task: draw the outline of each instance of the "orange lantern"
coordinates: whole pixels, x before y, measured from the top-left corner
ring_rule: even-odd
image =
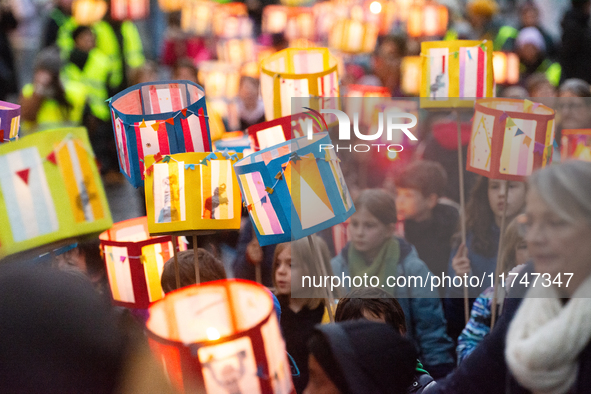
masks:
[[[235,39],[219,40],[216,46],[217,48],[218,59],[224,62],[230,63],[237,66],[241,66],[243,64],[255,60],[255,46],[253,38],[247,38],[239,39]]]
[[[517,54],[509,52],[499,52],[495,51],[493,54],[493,64],[494,80],[497,85],[513,85],[519,83],[519,74],[520,62]]]
[[[420,92],[421,77],[422,69],[421,56],[407,56],[402,59],[401,68],[401,89],[405,95],[414,96],[419,96]]]
[[[338,21],[333,27],[329,39],[329,46],[342,52],[351,54],[370,53],[375,49],[378,35],[378,29],[376,25],[371,23],[365,23],[351,19]]]
[[[315,34],[314,17],[311,8],[301,7],[289,7],[278,5],[269,5],[264,8],[263,12],[262,31],[269,34],[284,33],[287,40],[294,40],[299,38],[303,38],[313,40]]]
[[[448,11],[446,7],[431,1],[429,1],[423,4],[415,4],[410,7],[409,16],[407,23],[407,31],[409,36],[417,38],[424,37],[443,37],[447,29],[448,21]]]
[[[149,0],[111,0],[111,16],[113,20],[144,19],[149,15]]]
[[[107,2],[103,0],[74,0],[72,4],[72,14],[75,20],[78,25],[89,26],[101,20],[106,14],[108,6]]]
[[[248,16],[246,4],[235,2],[237,3],[220,4],[215,8],[213,16],[213,29],[214,35],[220,38],[241,38],[252,37],[253,29],[252,23]]]
[[[591,129],[566,129],[562,130],[561,145],[561,160],[570,159],[576,159],[591,162]]]
[[[99,236],[101,252],[104,258],[114,305],[136,308],[147,308],[149,304],[165,297],[160,282],[164,263],[173,256],[173,244],[170,236],[150,237],[148,230],[148,221],[146,216],[116,223],[111,229],[104,232]],[[187,249],[185,243],[177,240],[180,251]]]
[[[163,364],[169,378],[181,392],[216,393],[245,393],[254,394],[295,393],[284,343],[269,290],[255,283],[242,280],[221,280],[187,287],[170,293],[163,299],[150,306],[150,319],[147,323],[148,339],[153,352]]]
[[[213,16],[217,3],[211,1],[195,0],[185,0],[185,1],[182,7],[181,16],[181,26],[183,31],[194,34],[198,36],[206,36],[211,34]]]
[[[229,99],[236,97],[238,93],[240,76],[238,67],[229,63],[217,61],[206,61],[199,63],[199,68],[198,79],[200,83],[204,88],[205,93],[208,99],[224,98]]]
[[[163,12],[172,12],[181,11],[182,8],[185,1],[186,0],[158,0],[159,4],[160,7]]]

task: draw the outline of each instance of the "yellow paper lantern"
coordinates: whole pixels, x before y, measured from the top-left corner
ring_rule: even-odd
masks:
[[[229,63],[238,66],[240,66],[245,63],[255,60],[255,44],[253,38],[245,38],[241,39],[235,39],[219,40],[216,46],[217,50],[218,58],[220,61]]]
[[[181,11],[183,5],[186,0],[158,0],[159,4],[160,7],[163,12],[174,12]]]
[[[501,85],[513,85],[519,82],[520,61],[517,54],[509,52],[493,52],[493,59],[494,79],[496,84]]]
[[[74,0],[72,4],[72,14],[75,20],[78,25],[89,26],[103,19],[108,9],[108,5],[106,1],[102,0]]]
[[[378,27],[372,23],[365,23],[350,19],[336,22],[331,31],[329,38],[329,46],[342,52],[352,54],[372,53],[376,46],[378,32]]]
[[[230,155],[219,153],[183,153],[167,156],[146,156],[145,185],[149,234],[158,234],[205,230],[240,229],[241,205],[239,187],[232,165],[240,158],[237,154]]]
[[[263,12],[262,31],[269,34],[284,33],[287,40],[294,40],[299,38],[303,38],[311,40],[315,39],[315,33],[314,16],[311,8],[301,7],[289,7],[278,5],[269,5],[264,8]]]
[[[421,56],[407,56],[402,59],[401,68],[401,89],[405,95],[414,96],[419,96],[420,92],[421,76]]]
[[[429,1],[423,4],[415,4],[410,7],[408,20],[407,21],[407,32],[410,37],[420,38],[421,37],[443,37],[447,29],[448,19],[448,12],[447,8],[432,1]]]
[[[146,325],[150,346],[157,359],[162,361],[168,377],[181,393],[249,393],[272,394],[295,393],[284,343],[269,291],[253,282],[238,280],[222,280],[187,287],[171,293],[150,307],[150,317]]]
[[[207,61],[199,63],[199,68],[198,79],[200,83],[204,88],[205,93],[208,99],[225,98],[229,99],[237,96],[239,87],[240,75],[238,67],[232,64],[218,61]]]
[[[148,230],[148,221],[146,216],[116,223],[112,228],[104,232],[99,236],[101,250],[105,263],[114,305],[145,309],[152,303],[164,297],[160,279],[162,274],[164,264],[174,255],[173,244],[170,236],[150,237]],[[186,244],[178,238],[179,251],[187,250]]]
[[[207,36],[211,34],[212,30],[212,22],[214,13],[217,3],[211,1],[195,0],[185,0],[185,1],[182,7],[181,16],[181,26],[183,31],[194,34],[198,36]]]
[[[150,7],[149,0],[111,0],[111,18],[114,20],[128,20],[145,19],[149,15]]]
[[[468,148],[467,163],[468,170],[493,179],[502,179],[512,181],[522,181],[534,171],[551,163],[553,151],[555,124],[555,111],[547,106],[527,100],[500,98],[485,98],[476,101],[470,141]]]
[[[338,109],[339,105],[337,99],[325,99],[339,96],[339,90],[337,66],[337,59],[331,54],[327,48],[310,48],[306,49],[292,48],[287,48],[270,56],[263,61],[261,67],[261,89],[265,110],[266,119],[270,120],[292,114],[291,99],[295,97],[307,98],[311,97],[322,98],[318,100],[312,100],[306,105],[315,109],[325,108]]]
[[[445,108],[456,107],[474,107],[474,98],[493,97],[493,65],[492,60],[493,46],[491,41],[460,41],[438,41],[422,42],[421,47],[422,68],[421,89],[421,106]]]
[[[572,159],[587,161],[591,162],[591,129],[566,129],[562,130],[561,145],[561,160]]]
[[[216,37],[229,39],[230,38],[244,38],[251,37],[253,33],[252,21],[249,19],[246,5],[245,3],[234,3],[220,4],[215,8],[213,16],[213,32]]]

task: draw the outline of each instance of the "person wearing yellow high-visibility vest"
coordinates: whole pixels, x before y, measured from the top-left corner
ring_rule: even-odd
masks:
[[[48,19],[45,25],[42,38],[42,47],[45,48],[49,46],[56,45],[64,54],[64,56],[72,50],[74,46],[74,43],[71,35],[77,25],[72,15],[72,0],[57,0],[55,6],[48,15]]]
[[[21,132],[23,136],[35,131],[64,126],[75,126],[81,124],[86,102],[86,88],[83,83],[76,81],[68,81],[64,83],[60,80],[60,72],[61,62],[58,54],[53,54],[49,52],[42,52],[38,57],[33,78],[33,82],[25,85],[22,90],[20,99],[22,120],[21,125]]]

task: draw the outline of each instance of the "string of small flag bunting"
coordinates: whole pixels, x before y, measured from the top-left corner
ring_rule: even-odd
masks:
[[[170,155],[163,155],[159,153],[154,156],[155,161],[151,165],[145,169],[144,174],[145,176],[149,176],[152,172],[154,164],[156,164],[160,162],[164,163],[168,163],[172,160],[178,163],[179,161],[175,159]],[[208,162],[212,160],[219,160],[216,154],[212,152],[197,164],[185,164],[185,170],[195,170],[195,165],[201,165],[208,166]],[[220,152],[225,159],[232,161],[237,161],[239,156],[235,153],[230,153],[226,148],[224,151]],[[145,160],[140,159],[141,163]]]
[[[188,113],[199,117],[203,117],[207,119],[210,117],[208,115],[200,114],[197,112],[187,109],[189,108],[184,108],[184,109],[177,111],[173,117],[163,120],[155,120],[155,123],[151,125],[151,126],[154,131],[158,131],[162,123],[167,123],[173,126],[175,118],[181,114],[186,118]],[[124,122],[120,117],[118,117],[119,121],[126,126],[135,126],[137,122],[131,123]],[[145,119],[142,119],[142,121],[139,125],[140,128],[145,128],[147,127]]]
[[[331,162],[329,161],[340,162],[342,161],[339,158],[333,159],[328,158],[329,156],[328,152],[325,153],[325,157],[317,157],[312,153],[302,156],[300,156],[296,151],[290,154],[289,160],[281,165],[281,169],[274,177],[276,180],[272,187],[265,187],[265,190],[268,194],[264,196],[258,201],[254,201],[249,204],[243,203],[243,206],[250,212],[253,208],[256,203],[261,205],[267,203],[267,195],[273,194],[277,185],[280,181],[285,179],[284,173],[287,166],[298,161],[302,160],[302,157],[307,158],[308,155],[312,154],[317,162],[320,161]]]

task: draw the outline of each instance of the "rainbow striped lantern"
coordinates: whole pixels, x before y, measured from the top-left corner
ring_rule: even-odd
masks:
[[[234,168],[238,177],[244,201],[255,229],[255,233],[261,246],[296,240],[330,227],[344,221],[356,211],[343,177],[337,156],[327,132],[312,134],[312,139],[301,137],[254,153],[235,164]]]
[[[591,129],[566,129],[562,130],[561,145],[561,160],[570,159],[576,159],[591,162]]]
[[[13,254],[45,246],[48,251],[56,248],[55,243],[62,242],[69,244],[73,243],[77,237],[99,233],[111,227],[112,221],[106,197],[85,128],[65,128],[36,133],[7,144],[0,145],[0,224],[0,259]],[[36,250],[36,258],[41,254],[41,250]]]
[[[150,9],[150,5],[149,0],[111,0],[111,16],[113,20],[145,19],[149,15]]]
[[[551,163],[554,143],[555,121],[555,114],[554,110],[544,105],[527,100],[499,98],[487,98],[476,101],[470,142],[468,147],[467,170],[495,179],[501,179],[513,181],[522,181],[534,171]]]
[[[105,262],[114,305],[145,309],[152,303],[164,297],[160,279],[164,264],[174,255],[171,236],[150,237],[148,230],[148,222],[147,217],[141,217],[117,223],[110,229],[99,235],[101,251]],[[179,250],[186,250],[186,244],[178,239]]]
[[[165,82],[138,84],[119,93],[112,98],[109,105],[111,110],[112,120],[118,152],[120,170],[135,187],[143,186],[144,160],[145,156],[158,154],[165,155],[183,152],[202,152],[211,151],[211,143],[204,92],[200,86],[188,81],[169,81]]]
[[[493,97],[493,64],[492,60],[493,46],[491,41],[433,41],[421,43],[422,68],[421,89],[421,107],[425,108],[434,107],[444,108],[459,107],[474,107],[474,99],[488,97]]]
[[[324,123],[315,122],[311,113],[305,112],[288,116],[257,124],[246,129],[249,137],[251,149],[257,151],[268,148],[275,145],[280,144],[292,139],[302,137],[306,135],[307,131],[311,129],[313,133],[323,132],[327,130],[328,126]],[[323,119],[321,116],[317,119]]]
[[[240,157],[237,153],[218,152],[214,153],[182,153],[173,155],[146,156],[146,181],[145,186],[149,234],[159,234],[205,230],[240,229],[241,205],[239,187],[232,166]]]
[[[150,317],[146,325],[149,344],[157,359],[162,360],[167,376],[181,393],[211,393],[288,394],[295,394],[285,347],[270,293],[267,289],[253,282],[241,280],[221,280],[185,287],[172,293],[150,306]]]
[[[332,48],[348,54],[365,54],[370,53],[375,50],[379,29],[376,24],[369,22],[363,22],[351,19],[347,19],[338,21],[333,25],[329,37],[329,46]]]
[[[20,118],[21,106],[19,105],[8,102],[0,101],[0,136],[2,136],[2,141],[1,139],[0,144],[18,139],[20,128]]]
[[[306,49],[292,48],[287,48],[264,59],[261,65],[261,89],[265,110],[266,119],[270,120],[292,114],[292,97],[315,97],[320,99],[310,101],[307,106],[316,110],[325,109],[339,109],[339,100],[333,99],[339,95],[338,70],[337,72],[338,60],[325,48],[310,48]]]

